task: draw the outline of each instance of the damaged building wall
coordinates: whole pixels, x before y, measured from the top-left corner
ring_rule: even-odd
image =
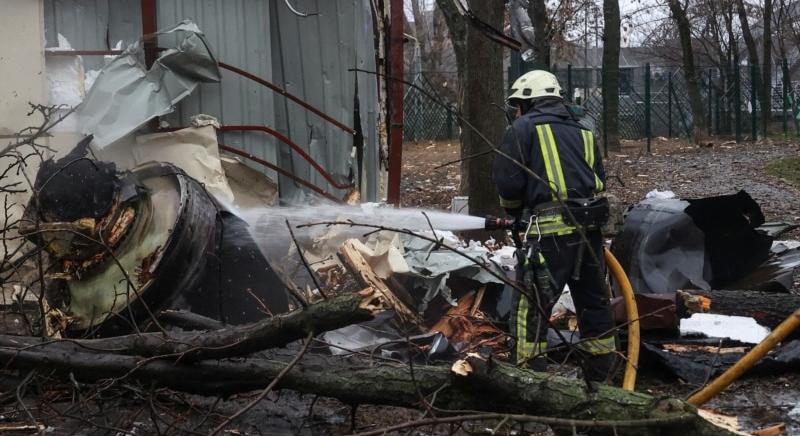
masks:
[[[45,86],[42,72],[44,68],[44,59],[42,55],[43,43],[43,24],[41,20],[41,2],[26,0],[4,0],[0,17],[0,37],[4,43],[0,45],[0,69],[3,79],[0,83],[0,137],[5,142],[22,128],[32,123],[25,114],[29,111],[28,102],[43,103]]]
[[[354,126],[355,73],[346,71],[354,67],[375,70],[375,53],[370,2],[366,0],[308,0],[292,2],[297,10],[314,15],[303,17],[295,15],[283,1],[234,0],[225,2],[224,9],[217,0],[181,0],[158,3],[158,22],[164,24],[191,18],[204,31],[218,59],[272,81],[348,126]],[[176,113],[185,124],[196,111],[218,116],[223,124],[263,124],[274,128],[302,147],[340,182],[346,182],[351,168],[357,165],[352,155],[353,137],[339,128],[265,88],[226,70],[221,84],[202,84],[199,92],[187,98]],[[255,132],[227,132],[223,137],[226,144],[243,148],[257,155],[266,150],[271,154],[262,156],[272,161],[276,156],[280,166],[340,197],[344,192],[333,187],[302,158],[274,138]],[[367,200],[376,200],[378,186],[377,82],[373,76],[358,77],[361,122],[364,133],[363,194]],[[292,198],[301,188],[294,182],[282,176],[279,181],[282,197]]]
[[[219,2],[215,0],[199,0],[195,1],[158,1],[157,22],[161,28],[167,23],[174,23],[186,19],[192,19],[205,34],[214,54],[218,60],[238,67],[272,82],[272,50],[269,39],[270,2],[247,0],[226,1],[224,7],[218,6]],[[191,95],[182,101],[174,113],[163,118],[173,125],[188,125],[191,116],[200,113],[212,114],[223,124],[254,124],[275,127],[274,104],[283,97],[275,96],[272,91],[248,79],[228,71],[223,71],[221,83],[202,85]],[[262,159],[277,163],[279,142],[274,138],[258,132],[229,132],[220,135],[220,143],[242,149]],[[274,180],[278,178],[274,171],[268,170],[267,174]],[[158,42],[165,44],[167,36]]]
[[[295,7],[305,12],[319,14],[306,17],[296,16],[283,1],[233,0],[182,0],[157,2],[157,27],[163,28],[185,19],[193,20],[204,33],[216,58],[277,84],[348,126],[354,126],[355,73],[346,71],[354,67],[375,70],[375,52],[370,2],[366,0],[311,0],[295,2]],[[176,112],[163,118],[172,125],[187,125],[191,116],[201,112],[213,115],[223,124],[252,124],[272,127],[299,145],[340,183],[346,184],[352,168],[356,167],[358,153],[353,153],[353,136],[262,86],[226,70],[220,84],[204,84],[193,94],[180,103]],[[114,49],[120,40],[123,48],[141,36],[141,14],[139,2],[115,0],[45,0],[45,31],[48,47],[59,47],[58,34],[69,40],[73,49],[90,50]],[[242,149],[256,156],[273,162],[341,198],[345,192],[334,188],[304,160],[275,138],[258,132],[227,132],[221,135],[220,142]],[[367,201],[377,199],[379,178],[377,125],[378,113],[377,81],[374,76],[360,75],[358,79],[358,94],[360,102],[360,120],[364,135],[362,194]],[[279,180],[282,197],[292,199],[302,190],[293,180],[281,176]],[[102,67],[103,59],[99,56],[84,56],[84,70],[89,71]],[[267,172],[275,179],[275,172]]]
[[[27,116],[31,109],[28,103],[41,104],[46,103],[46,80],[44,72],[44,24],[42,20],[42,2],[33,0],[3,0],[0,14],[0,38],[3,42],[0,46],[0,122],[0,149],[16,141],[16,134],[23,128],[41,123],[41,117],[36,114],[32,117]],[[28,197],[26,193],[13,193],[8,193],[9,215],[0,214],[3,228],[20,217]],[[13,171],[3,177],[2,185],[12,185],[18,183],[25,187],[25,177],[19,172]],[[12,239],[5,241],[4,247],[13,252],[19,244],[18,240]],[[12,157],[0,158],[0,166],[6,168],[17,160]],[[38,168],[38,162],[30,160],[29,174],[35,174]],[[53,138],[42,138],[42,143],[53,146]]]
[[[275,63],[274,76],[278,83],[285,83],[288,91],[300,96],[349,126],[354,126],[354,94],[356,77],[358,78],[361,122],[364,134],[364,182],[371,189],[366,199],[373,202],[376,198],[378,161],[377,120],[377,82],[375,77],[346,71],[350,68],[359,68],[376,71],[372,19],[369,0],[330,1],[326,0],[307,0],[294,3],[296,7],[305,12],[318,12],[318,16],[303,18],[293,14],[283,1],[271,1],[273,9],[272,24],[274,53],[279,62]],[[305,146],[310,141],[313,156],[340,177],[347,175],[353,137],[293,104],[281,100],[276,107],[276,121],[279,129],[287,129],[294,140]],[[328,186],[319,174],[313,173],[307,163],[289,155],[285,147],[281,154],[282,165],[290,164],[297,174],[312,176],[315,185]]]

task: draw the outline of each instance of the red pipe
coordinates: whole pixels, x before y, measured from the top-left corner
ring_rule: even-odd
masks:
[[[279,132],[266,126],[256,125],[224,125],[219,129],[223,132],[236,131],[257,131],[272,135],[282,142],[288,145],[307,161],[333,186],[338,189],[349,189],[355,186],[352,184],[345,185],[337,182],[330,173],[329,173],[299,146],[290,139]]]
[[[348,133],[354,135],[356,131],[328,115],[298,97],[297,97],[276,85],[266,80],[246,71],[222,62],[218,62],[219,67],[230,71],[254,81],[276,92],[293,101],[304,108],[343,130]]]
[[[218,144],[219,149],[248,159],[260,164],[277,172],[320,194],[321,195],[338,203],[342,203],[342,201],[329,193],[307,181],[269,162],[244,151],[239,149],[222,144]]]
[[[45,50],[45,55],[68,56],[96,56],[119,55],[125,51],[121,50]]]
[[[157,41],[155,34],[157,31],[157,0],[141,0],[142,32],[144,39],[144,46],[145,62],[148,69],[153,65],[158,54]]]
[[[388,81],[389,87],[390,132],[387,198],[388,203],[400,206],[400,186],[402,163],[403,120],[403,84],[396,80]],[[390,7],[390,22],[389,29],[390,35],[388,47],[389,55],[390,77],[403,78],[403,65],[404,61],[403,52],[403,21],[404,17],[403,0],[391,0]]]

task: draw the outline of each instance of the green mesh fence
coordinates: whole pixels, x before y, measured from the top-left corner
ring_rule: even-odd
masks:
[[[404,141],[435,140],[442,140],[456,138],[459,132],[457,122],[452,113],[433,100],[431,96],[440,102],[453,106],[440,92],[424,72],[415,76],[413,82],[416,87],[407,86],[403,101],[404,119]]]
[[[639,139],[659,137],[680,137],[691,138],[696,124],[691,106],[686,74],[681,67],[652,65],[636,67],[619,67],[619,132],[622,139]],[[753,93],[755,82],[765,83],[760,77],[764,68],[744,66],[723,68],[697,67],[697,81],[701,99],[703,121],[712,135],[751,139],[761,135],[763,118],[758,83]],[[450,113],[415,88],[408,87],[404,99],[405,126],[404,140],[449,139],[459,136],[458,123]],[[603,73],[599,68],[562,67],[553,69],[562,87],[565,99],[583,106],[587,115],[593,119],[598,137],[603,133],[605,108],[602,91]],[[781,65],[774,65],[769,78],[770,96],[770,133],[800,134],[800,85],[782,77]],[[454,98],[449,96],[453,89],[442,89],[447,80],[429,73],[419,73],[414,79],[414,84],[440,100],[454,107]],[[507,83],[511,83],[531,66],[513,65],[508,72]]]

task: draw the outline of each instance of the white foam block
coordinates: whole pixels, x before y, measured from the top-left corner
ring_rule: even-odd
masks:
[[[701,334],[708,337],[717,338],[727,338],[745,343],[750,343],[755,344],[761,342],[770,332],[769,328],[759,325],[754,319],[749,317],[718,315],[719,314],[705,314],[699,313],[693,315],[689,318],[680,320],[680,332],[682,336]]]

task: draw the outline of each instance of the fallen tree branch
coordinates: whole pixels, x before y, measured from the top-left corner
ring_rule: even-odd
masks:
[[[372,319],[374,311],[382,308],[375,304],[376,294],[369,289],[359,293],[343,295],[311,305],[307,308],[276,316],[254,323],[237,326],[229,326],[218,330],[206,331],[175,332],[167,335],[160,333],[148,333],[98,339],[64,340],[58,339],[54,340],[6,335],[0,335],[0,346],[21,349],[125,354],[148,357],[161,356],[177,356],[184,361],[244,356],[270,348],[280,347],[305,337],[310,333],[316,334]]]
[[[157,314],[159,320],[168,325],[180,328],[184,330],[217,330],[225,327],[225,324],[220,321],[191,312],[183,310],[163,310]]]
[[[474,372],[464,376],[455,375],[449,368],[438,366],[415,366],[413,379],[406,366],[355,358],[338,359],[309,355],[280,378],[275,388],[336,398],[350,404],[375,404],[408,407],[420,407],[420,394],[427,396],[435,393],[437,409],[466,410],[519,414],[525,414],[535,411],[538,415],[583,420],[618,421],[652,419],[681,422],[687,414],[693,416],[681,424],[681,430],[694,435],[729,434],[697,416],[694,407],[678,399],[660,398],[603,385],[591,391],[581,381],[529,371],[501,363],[490,362],[483,373]],[[286,361],[263,359],[227,360],[189,364],[158,359],[142,359],[138,357],[112,354],[45,352],[41,349],[19,350],[0,348],[0,363],[12,368],[28,370],[44,367],[67,379],[71,373],[78,381],[89,382],[122,378],[185,392],[204,395],[228,395],[262,389],[286,369]]]
[[[685,292],[695,295],[701,295],[711,299],[710,313],[717,314],[748,317],[752,317],[760,324],[773,329],[794,312],[800,305],[800,296],[789,293],[782,293],[732,290],[690,290]],[[800,336],[800,332],[796,332],[791,336],[795,337]]]

